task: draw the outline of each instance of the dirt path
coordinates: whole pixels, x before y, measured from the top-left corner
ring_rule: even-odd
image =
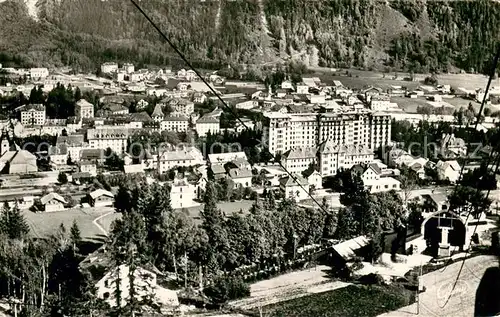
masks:
[[[330,267],[326,266],[317,266],[317,267],[305,270],[285,274],[268,280],[260,281],[251,285],[251,297],[232,302],[231,306],[242,309],[251,309],[276,303],[316,293],[324,292],[348,286],[349,283],[333,281],[328,277],[327,273]]]

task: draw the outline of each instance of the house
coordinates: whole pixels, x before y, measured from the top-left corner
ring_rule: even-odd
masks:
[[[21,121],[22,125],[40,125],[40,126],[44,125],[46,118],[46,110],[44,105],[40,104],[29,104],[24,107],[21,111]]]
[[[209,133],[213,135],[219,133],[220,129],[220,119],[216,117],[210,116],[205,115],[197,120],[195,125],[196,131],[197,132],[199,137],[204,137]]]
[[[98,189],[88,194],[89,201],[90,205],[94,207],[98,207],[113,206],[114,202],[114,195],[110,192],[106,190],[102,189]]]
[[[439,181],[440,180],[445,181],[445,180],[449,181],[454,184],[455,183],[459,180],[461,168],[459,164],[456,160],[450,161],[441,161],[441,160],[436,163],[436,169]]]
[[[361,178],[362,178],[365,189],[372,193],[383,192],[393,190],[399,191],[401,189],[401,185],[399,181],[391,177],[383,176],[383,171],[379,165],[380,164],[373,163],[368,165],[362,174]]]
[[[105,159],[104,150],[102,149],[83,149],[81,152],[81,160],[84,161],[92,161],[100,164],[104,163]]]
[[[94,105],[88,102],[84,99],[81,99],[75,103],[75,114],[79,119],[86,118],[93,118],[94,116]]]
[[[286,80],[284,81],[283,81],[281,85],[281,89],[286,90],[293,90],[293,85],[291,81],[287,80]]]
[[[245,152],[229,152],[227,153],[222,153],[208,154],[208,162],[211,166],[212,165],[218,164],[223,165],[230,162],[236,162],[243,167],[250,169],[250,165],[248,162],[247,156],[246,156]]]
[[[456,158],[457,157],[463,157],[467,155],[467,147],[464,140],[460,138],[455,137],[453,133],[451,134],[443,134],[441,140],[441,155],[444,157]]]
[[[248,129],[253,130],[255,129],[255,124],[251,119],[245,118],[241,118],[241,121],[237,120],[234,129],[234,131],[240,133],[248,128]]]
[[[310,170],[306,171],[304,176],[306,179],[310,187],[316,189],[321,189],[322,187],[322,177],[320,173],[318,171],[314,170]]]
[[[144,127],[144,123],[150,122],[153,120],[152,119],[146,111],[140,111],[142,112],[138,112],[129,114],[128,118],[130,119],[129,127],[132,129],[141,129]]]
[[[157,169],[160,174],[164,174],[169,170],[175,167],[186,166],[191,166],[200,165],[204,164],[203,154],[195,147],[189,147],[184,149],[169,150],[165,151],[159,155]]]
[[[195,92],[193,95],[193,102],[196,103],[204,103],[207,99],[206,95],[203,93],[199,92]]]
[[[158,103],[155,107],[151,116],[152,118],[155,122],[159,122],[163,121],[165,115],[164,114],[162,108],[162,104]]]
[[[47,68],[31,68],[29,74],[30,72],[30,77],[32,80],[37,79],[43,79],[49,76],[49,72]]]
[[[12,174],[16,174],[33,173],[38,171],[37,165],[37,161],[36,156],[32,154],[27,150],[23,150],[16,144],[14,150],[10,150],[9,143],[6,139],[1,140],[0,161],[0,171],[3,173]]]
[[[59,135],[56,141],[56,148],[66,148],[67,158],[70,158],[72,162],[76,162],[80,161],[81,157],[81,151],[86,148],[87,148],[88,144],[84,142],[84,135],[80,134],[73,134],[65,136]],[[66,165],[66,162],[62,163]]]
[[[299,94],[309,94],[309,86],[302,82],[303,83],[298,83],[296,86],[296,93]]]
[[[45,195],[46,196],[41,197],[40,202],[43,207],[43,211],[48,212],[50,212],[64,210],[64,205],[67,203],[64,198],[57,193],[53,192],[50,193]]]
[[[226,170],[223,164],[211,164],[210,169],[214,178],[214,179],[218,180],[226,177]]]
[[[309,198],[309,185],[306,179],[299,175],[295,173],[296,174],[290,174],[293,176],[286,176],[280,179],[280,190],[285,194],[285,198],[289,199],[292,198],[298,201],[303,200]]]
[[[370,103],[372,98],[373,97],[378,96],[382,93],[382,89],[375,87],[369,86],[371,87],[365,88],[367,89],[362,90],[362,93],[366,102]]]
[[[188,100],[181,98],[173,98],[171,99],[166,99],[161,101],[160,103],[164,106],[168,105],[172,108],[173,112],[180,113],[188,116],[189,115],[194,112],[194,103]]]
[[[121,301],[119,305],[123,307],[130,301],[130,297],[134,296],[137,301],[148,300],[152,300],[154,304],[167,308],[167,307],[172,309],[180,305],[175,291],[166,289],[157,284],[157,274],[152,271],[140,267],[136,268],[131,273],[131,269],[127,264],[123,264],[107,272],[95,285],[96,293],[97,297],[104,300],[110,307],[114,307],[118,306],[118,301],[116,297],[117,289],[119,289]],[[131,286],[133,286],[134,293],[131,292]],[[131,280],[131,275],[134,278]]]
[[[422,195],[423,201],[423,211],[429,213],[435,213],[433,212],[448,210],[449,206],[449,203],[448,198],[445,194],[437,193],[433,193],[429,194],[426,194]]]
[[[199,205],[193,200],[197,198],[197,186],[194,185],[188,182],[186,178],[180,179],[176,178],[171,185],[170,192],[170,197],[171,205],[173,209],[187,208],[191,207]]]
[[[291,173],[300,173],[306,170],[312,164],[316,161],[316,149],[312,148],[305,148],[299,147],[301,148],[295,148],[288,151],[283,154],[282,159],[282,163],[285,168]]]
[[[426,165],[429,160],[425,158],[423,158],[419,157],[421,158],[417,158],[407,166],[421,179],[425,179],[426,177],[426,168],[425,170]]]
[[[101,72],[105,74],[109,73],[113,73],[118,71],[118,64],[113,62],[106,62],[108,63],[103,63],[101,66]]]
[[[228,171],[229,176],[233,181],[237,187],[250,187],[252,184],[252,173],[250,169],[246,168],[233,168]]]
[[[92,176],[97,176],[97,166],[95,163],[95,162],[83,160],[79,161],[78,162],[78,168],[80,173],[88,173]]]

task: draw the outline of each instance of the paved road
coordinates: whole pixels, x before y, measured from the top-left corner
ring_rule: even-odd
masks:
[[[438,270],[427,274],[423,276],[423,281],[426,291],[420,294],[420,311],[419,316],[474,316],[475,297],[478,286],[483,275],[487,268],[492,267],[498,267],[498,261],[496,257],[490,256],[479,256],[466,260],[457,285],[448,303],[446,301],[450,294],[451,290],[459,271],[462,262],[457,262],[449,266],[444,270]],[[380,315],[380,317],[392,317],[415,316],[417,310],[416,303],[402,308],[396,311]]]

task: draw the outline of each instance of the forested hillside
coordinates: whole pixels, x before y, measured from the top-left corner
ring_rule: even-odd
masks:
[[[353,67],[391,67],[419,72],[451,70],[455,67],[466,70],[483,71],[492,54],[500,33],[500,3],[483,0],[473,1],[435,1],[403,0],[384,2],[373,0],[252,0],[230,1],[147,0],[139,2],[144,9],[185,53],[200,66],[216,66],[230,63],[241,64],[258,64],[291,58],[312,66]],[[127,0],[38,0],[37,22],[29,15],[23,0],[8,0],[0,5],[0,62],[9,65],[44,65],[48,66],[69,65],[82,70],[95,69],[98,64],[106,60],[130,61],[140,65],[151,64],[162,65],[175,63],[179,60],[138,11]]]

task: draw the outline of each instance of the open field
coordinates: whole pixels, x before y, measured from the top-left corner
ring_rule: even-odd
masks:
[[[483,277],[488,268],[498,268],[498,261],[496,257],[492,256],[478,256],[466,260],[453,293],[451,291],[456,280],[462,263],[462,260],[452,264],[443,270],[439,270],[423,275],[423,284],[426,288],[426,291],[420,295],[420,316],[473,316],[475,307],[476,293]],[[417,308],[415,303],[392,312],[381,315],[385,317],[394,316],[394,317],[415,316]],[[451,294],[450,301],[446,301]],[[493,283],[498,283],[498,280]]]
[[[267,316],[284,317],[306,316],[311,317],[358,316],[356,317],[371,316],[376,316],[381,313],[406,305],[413,300],[414,293],[401,287],[389,286],[374,286],[350,285],[350,286],[332,291],[299,298],[277,304],[264,307],[263,310]]]
[[[94,219],[113,210],[112,208],[106,207],[102,207],[97,210],[93,208],[76,208],[62,211],[46,213],[36,213],[29,211],[23,211],[23,214],[29,225],[32,231],[32,234],[37,237],[46,237],[56,232],[62,222],[69,231],[69,229],[75,220],[78,225],[83,238],[89,240],[102,238],[103,235],[100,229],[93,223]],[[110,222],[106,221],[105,225]]]
[[[385,90],[393,86],[405,86],[410,89],[414,89],[421,85],[423,81],[430,74],[414,74],[416,81],[406,81],[402,79],[409,77],[409,73],[397,72],[397,79],[393,79],[395,72],[385,74],[385,79],[383,72],[376,71],[348,70],[353,75],[350,77],[345,75],[345,70],[340,69],[333,73],[329,68],[314,68],[315,73],[305,76],[317,76],[323,81],[330,85],[335,80],[339,80],[347,87],[361,89],[367,86],[374,86],[379,87]],[[456,88],[460,87],[473,90],[480,88],[485,89],[488,80],[487,76],[478,74],[437,74],[439,84],[447,84]],[[500,78],[492,81],[492,87],[500,87]]]

